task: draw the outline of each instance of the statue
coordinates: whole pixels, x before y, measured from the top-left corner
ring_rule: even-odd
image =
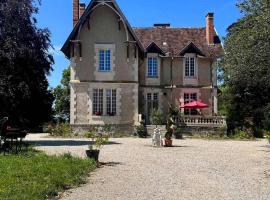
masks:
[[[154,147],[162,147],[163,145],[161,133],[161,130],[159,128],[155,128],[154,131],[153,137],[152,138],[152,142]]]

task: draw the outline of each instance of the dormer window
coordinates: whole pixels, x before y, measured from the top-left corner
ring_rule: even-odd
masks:
[[[148,60],[148,74],[147,72],[148,77],[158,77],[158,58],[156,57],[149,57]]]
[[[107,72],[111,71],[111,50],[109,49],[103,49],[99,50],[99,71],[103,72]]]
[[[195,58],[193,57],[186,57],[185,60],[185,77],[195,77]]]

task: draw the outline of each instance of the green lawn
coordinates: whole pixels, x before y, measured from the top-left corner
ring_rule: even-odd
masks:
[[[74,158],[69,155],[58,156],[48,156],[39,152],[30,151],[25,155],[18,156],[14,155],[10,155],[6,156],[0,155],[0,200],[35,200],[52,198],[57,195],[57,193],[74,186],[84,183],[88,173],[96,167],[96,163],[92,160],[88,159],[84,159]]]

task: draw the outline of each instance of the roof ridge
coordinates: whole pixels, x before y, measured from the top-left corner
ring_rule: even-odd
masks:
[[[168,27],[164,28],[150,27],[131,27],[134,29],[204,29],[207,27]]]

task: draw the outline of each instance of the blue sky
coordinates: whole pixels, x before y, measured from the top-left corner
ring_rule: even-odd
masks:
[[[221,37],[226,35],[226,31],[227,27],[237,20],[241,16],[235,5],[238,0],[165,0],[117,0],[117,2],[129,21],[133,27],[149,27],[156,23],[170,23],[174,27],[205,27],[205,15],[209,12],[215,12],[215,25],[218,32]],[[55,87],[60,82],[63,69],[69,65],[69,61],[65,57],[59,50],[67,38],[72,29],[72,0],[42,0],[42,4],[39,8],[39,13],[37,17],[38,21],[38,26],[42,28],[48,27],[52,35],[51,39],[55,49],[53,53],[55,61],[54,70],[48,78],[51,87]],[[88,4],[91,0],[81,0],[82,3]]]

